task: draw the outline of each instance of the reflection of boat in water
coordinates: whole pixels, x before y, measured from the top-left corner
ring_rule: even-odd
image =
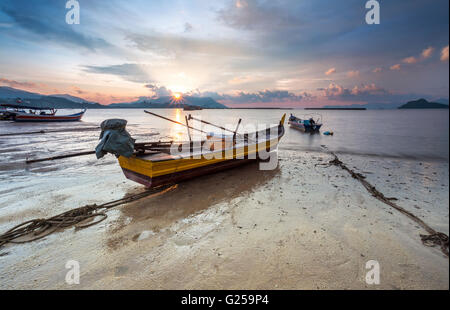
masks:
[[[284,115],[278,125],[271,128],[244,134],[237,134],[237,128],[232,136],[208,134],[205,140],[176,143],[172,142],[157,142],[134,145],[135,153],[127,157],[122,155],[117,158],[125,176],[129,179],[149,187],[154,187],[174,183],[207,174],[231,168],[246,163],[259,160],[267,160],[277,146],[284,133]],[[167,120],[183,125],[178,122],[165,118]],[[151,112],[145,111],[150,114],[161,117]],[[185,125],[189,128],[195,128]]]
[[[78,113],[67,115],[56,115],[57,110],[53,108],[43,107],[37,107],[20,105],[8,104],[1,105],[7,110],[6,114],[8,118],[13,120],[17,122],[61,122],[80,121],[84,114],[86,109]]]
[[[308,119],[302,119],[295,116],[291,114],[289,118],[288,124],[289,124],[291,128],[294,128],[304,132],[318,132],[322,126],[322,123],[320,123],[321,119],[319,118],[318,117],[315,121],[312,116]]]
[[[191,105],[184,105],[183,110],[186,111],[202,110],[203,108],[199,106]]]

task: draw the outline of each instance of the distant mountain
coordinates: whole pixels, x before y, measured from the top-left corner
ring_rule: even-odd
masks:
[[[114,103],[107,106],[109,108],[174,108],[182,108],[185,106],[198,106],[206,109],[210,108],[215,109],[224,109],[228,108],[224,105],[219,103],[213,99],[209,97],[195,97],[187,96],[178,102],[174,102],[172,97],[168,96],[164,96],[154,99],[150,99],[146,97],[142,97],[138,100],[134,102],[126,103]]]
[[[21,105],[27,106],[44,107],[60,109],[74,109],[97,108],[104,108],[104,106],[97,103],[93,103],[85,101],[84,99],[68,95],[54,96],[49,96],[36,93],[29,92],[9,87],[0,87],[0,103],[13,104],[17,104],[16,99],[21,97],[22,101]]]
[[[41,98],[43,95],[42,94],[29,92],[13,88],[4,86],[0,86],[0,99],[11,99],[16,98],[37,99]]]
[[[49,96],[54,97],[64,98],[74,102],[81,103],[87,103],[91,104],[95,102],[91,102],[79,97],[74,96],[67,94],[54,94]]]
[[[106,107],[97,103],[82,103],[74,102],[68,99],[50,96],[43,96],[37,99],[23,98],[22,97],[22,101],[21,105],[27,106],[40,107],[60,109],[101,109]],[[17,104],[15,99],[8,98],[10,99],[3,99],[0,103],[13,104]]]
[[[443,104],[448,105],[449,105],[449,99],[441,98],[437,99],[432,101],[435,102]]]
[[[449,106],[445,104],[434,102],[428,102],[428,101],[424,99],[420,99],[415,101],[411,101],[399,107],[399,109],[449,109]]]
[[[109,108],[128,108],[132,109],[137,108],[135,109],[155,108],[167,108],[171,107],[169,103],[164,104],[160,104],[149,101],[143,100],[142,101],[138,101],[126,103],[113,103],[107,106]]]

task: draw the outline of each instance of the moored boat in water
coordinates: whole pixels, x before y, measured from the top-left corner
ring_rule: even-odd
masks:
[[[291,114],[289,118],[288,123],[290,127],[304,132],[318,132],[322,126],[322,123],[320,123],[320,119],[319,117],[316,121],[312,116],[308,119],[302,119],[295,116]]]
[[[0,107],[0,120],[13,120],[15,115],[20,112],[25,113],[24,106],[20,105],[10,104],[1,104]]]
[[[6,109],[5,115],[10,119],[17,122],[63,122],[80,121],[87,109],[85,109],[78,113],[67,115],[56,115],[57,110],[53,108],[45,107],[26,106],[22,105],[6,104],[2,104],[1,106]]]
[[[191,105],[184,105],[183,110],[186,111],[202,110],[203,108],[199,106]]]

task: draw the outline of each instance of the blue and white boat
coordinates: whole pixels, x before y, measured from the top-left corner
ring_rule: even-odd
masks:
[[[308,119],[302,119],[295,116],[291,114],[289,118],[288,123],[290,127],[304,132],[318,132],[322,126],[322,123],[320,122],[320,118],[317,118],[315,121],[313,117],[311,117]]]

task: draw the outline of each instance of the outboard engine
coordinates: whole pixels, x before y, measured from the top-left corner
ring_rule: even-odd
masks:
[[[102,122],[100,126],[102,130],[100,137],[101,141],[100,142],[95,149],[97,158],[102,158],[105,154],[110,153],[115,155],[116,157],[123,156],[128,158],[132,156],[134,152],[135,141],[126,130],[127,121],[122,119],[109,119]]]

